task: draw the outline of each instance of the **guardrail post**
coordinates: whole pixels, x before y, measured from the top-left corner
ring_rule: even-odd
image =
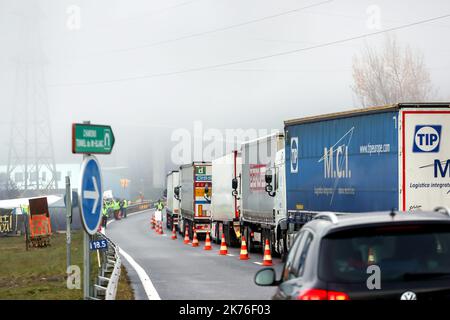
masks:
[[[113,242],[103,234],[97,234],[97,238],[101,238],[105,239],[108,243],[108,249],[102,253],[101,266],[97,280],[94,285],[93,300],[115,300],[116,296],[118,283],[119,283],[121,267],[121,260],[119,254],[119,250]]]

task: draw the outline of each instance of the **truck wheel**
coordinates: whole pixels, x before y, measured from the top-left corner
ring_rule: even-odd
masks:
[[[220,244],[221,238],[220,240],[219,233],[219,223],[217,222],[215,222],[215,226],[214,235],[215,238],[214,241],[216,244]]]
[[[246,240],[247,248],[249,253],[253,253],[255,252],[254,248],[254,244],[250,236],[251,232],[251,231],[249,227],[244,227],[244,233]]]
[[[223,231],[225,234],[225,236],[227,247],[231,247],[231,236],[230,229],[228,225],[223,224]]]
[[[184,225],[183,220],[179,218],[178,227],[178,231],[180,235],[184,236]]]
[[[190,221],[186,222],[186,223],[188,230],[189,239],[191,239],[192,241],[193,237],[193,233],[192,226]]]
[[[219,240],[217,240],[220,245],[221,241],[222,232],[221,234],[220,224],[221,226],[220,222],[217,222],[217,239]]]

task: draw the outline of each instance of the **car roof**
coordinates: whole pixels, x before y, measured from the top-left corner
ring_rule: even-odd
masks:
[[[353,213],[334,213],[330,212],[318,213],[313,220],[312,220],[303,227],[312,229],[317,233],[323,236],[338,230],[365,227],[365,226],[382,224],[415,223],[446,223],[450,224],[450,215],[449,211],[446,212],[424,211],[400,212],[396,211],[385,211],[381,212]]]

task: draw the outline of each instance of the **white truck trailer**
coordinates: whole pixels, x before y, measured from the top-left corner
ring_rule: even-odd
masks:
[[[181,200],[180,207],[179,230],[183,235],[187,227],[191,239],[192,239],[194,227],[200,239],[205,236],[207,231],[210,231],[210,225],[211,221],[210,214],[210,207],[212,186],[211,167],[211,162],[194,162],[189,164],[180,166],[180,185],[174,189],[176,197]]]
[[[212,183],[214,187],[211,198],[211,237],[214,242],[220,243],[223,232],[228,246],[234,246],[239,245],[240,235],[240,189],[238,185],[241,175],[241,165],[242,167],[241,155],[239,151],[234,151],[212,161]],[[234,185],[236,188],[232,189]]]
[[[240,188],[241,190],[241,232],[245,235],[249,251],[264,250],[264,244],[266,239],[268,239],[273,251],[283,255],[286,249],[286,237],[283,230],[286,230],[286,193],[285,182],[284,135],[281,133],[275,133],[268,136],[251,141],[242,144],[242,175]],[[266,185],[266,175],[271,177],[273,181]]]
[[[166,218],[166,224],[167,228],[171,230],[174,224],[177,229],[178,227],[178,219],[180,211],[180,201],[176,197],[174,192],[174,188],[179,185],[180,177],[179,171],[172,171],[167,174],[167,195]]]

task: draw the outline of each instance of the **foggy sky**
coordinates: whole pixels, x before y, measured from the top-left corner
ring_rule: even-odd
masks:
[[[337,0],[309,9],[224,30],[184,39],[180,38],[250,21],[324,1],[272,0],[37,0],[40,10],[38,25],[42,34],[41,44],[46,60],[44,65],[56,163],[81,162],[81,156],[70,154],[71,123],[85,121],[112,125],[116,136],[116,145],[112,155],[98,157],[106,166],[129,166],[129,177],[141,177],[159,184],[166,171],[175,167],[170,163],[171,131],[181,127],[192,130],[194,120],[202,120],[204,128],[282,128],[284,120],[315,114],[345,110],[361,106],[351,91],[352,82],[351,65],[353,56],[361,51],[365,44],[380,45],[384,39],[383,34],[326,47],[255,61],[196,71],[189,70],[269,55],[374,32],[367,28],[367,8],[372,4],[380,7],[382,29],[389,28],[450,13],[450,2],[446,0],[401,0],[395,1]],[[19,38],[20,20],[17,16],[35,0],[0,0],[0,164],[6,164],[15,90],[15,60],[23,46]],[[450,18],[393,32],[401,44],[408,45],[423,52],[433,83],[439,90],[439,100],[450,100],[450,42]],[[74,4],[81,9],[80,30],[70,30],[67,26],[68,14],[66,9]],[[38,16],[38,10],[31,10],[31,14]]]

